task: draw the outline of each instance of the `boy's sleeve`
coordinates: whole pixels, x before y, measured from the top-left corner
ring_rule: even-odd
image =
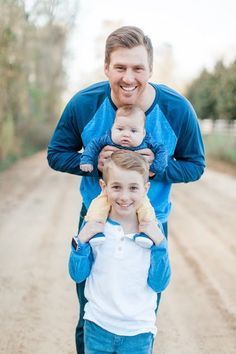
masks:
[[[72,247],[69,259],[69,273],[71,277],[76,283],[80,283],[86,279],[89,275],[92,267],[93,261],[93,256],[91,247],[89,243],[84,243],[86,244],[81,244],[78,250],[77,251]]]
[[[156,245],[152,246],[151,251],[151,259],[149,271],[148,276],[148,285],[156,292],[162,292],[166,288],[169,283],[171,275],[171,271],[168,253],[167,245],[167,241],[165,238],[160,244],[156,246]]]

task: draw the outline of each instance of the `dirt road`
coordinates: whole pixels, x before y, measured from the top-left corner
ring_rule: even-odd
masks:
[[[67,264],[71,237],[76,230],[80,204],[77,177],[52,171],[47,166],[44,153],[40,153],[32,157],[21,161],[0,176],[0,314],[1,318],[0,331],[0,354],[75,354],[74,341],[74,329],[76,322],[78,306],[75,294],[75,288],[67,273]],[[163,295],[158,318],[159,332],[155,346],[155,353],[166,354],[236,354],[236,218],[236,178],[209,169],[200,182],[194,184],[174,186],[172,197],[174,206],[170,221],[169,240],[173,274],[171,285]]]

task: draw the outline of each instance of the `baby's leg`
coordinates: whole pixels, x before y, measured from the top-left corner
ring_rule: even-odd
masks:
[[[88,222],[102,222],[105,224],[109,214],[110,208],[107,198],[102,192],[98,197],[94,199],[91,203],[87,213],[85,217],[85,221]],[[98,233],[93,236],[89,241],[91,245],[97,245],[103,243],[105,239],[105,237],[103,233]]]
[[[152,206],[147,196],[145,196],[141,206],[138,208],[137,213],[139,224],[146,223],[148,223],[156,219],[154,208]],[[134,241],[139,245],[142,247],[146,248],[150,248],[154,244],[152,240],[144,233],[139,233],[134,236]]]

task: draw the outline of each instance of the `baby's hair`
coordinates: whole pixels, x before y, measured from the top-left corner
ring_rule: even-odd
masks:
[[[135,105],[126,105],[119,107],[116,112],[116,117],[122,116],[129,117],[135,115],[139,115],[143,116],[144,124],[146,118],[145,113],[139,106]]]
[[[106,184],[109,177],[109,171],[112,167],[113,164],[122,169],[127,170],[135,171],[139,173],[143,176],[144,182],[144,183],[148,182],[149,176],[149,165],[145,158],[143,156],[136,152],[129,150],[117,150],[107,159],[105,161],[103,169],[103,180],[104,180]]]

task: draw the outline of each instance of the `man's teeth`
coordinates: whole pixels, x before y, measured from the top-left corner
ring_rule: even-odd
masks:
[[[123,87],[122,85],[122,89],[126,91],[131,91],[135,90],[135,87]]]

